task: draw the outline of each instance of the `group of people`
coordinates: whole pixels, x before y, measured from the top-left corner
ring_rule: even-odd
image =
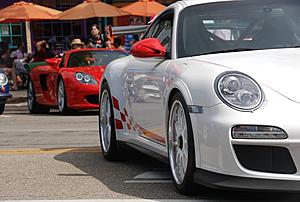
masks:
[[[86,44],[80,40],[82,39],[77,38],[73,39],[70,45],[70,48],[73,49],[79,49],[84,47],[91,48],[101,48],[114,49],[118,49],[123,50],[122,41],[120,38],[115,38],[113,35],[112,31],[112,27],[109,25],[105,27],[105,31],[106,32],[102,33],[101,32],[98,25],[94,24],[91,29],[91,36],[86,43]]]
[[[19,84],[23,82],[22,75],[27,73],[26,69],[24,68],[24,64],[32,62],[38,62],[45,61],[47,58],[58,57],[60,56],[52,50],[46,40],[42,40],[35,43],[34,54],[30,54],[25,52],[25,48],[24,43],[20,43],[17,49],[11,52],[7,44],[2,44],[0,52],[0,72],[4,72],[10,78],[11,82],[11,90],[17,90],[19,85]],[[78,38],[73,39],[70,45],[70,49],[93,48],[100,48],[115,49],[124,50],[124,46],[122,46],[122,39],[113,36],[112,29],[111,25],[106,26],[103,33],[100,30],[98,25],[94,24],[91,28],[91,37],[84,43]]]

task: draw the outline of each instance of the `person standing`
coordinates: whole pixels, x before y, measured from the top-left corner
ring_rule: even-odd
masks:
[[[106,35],[101,33],[98,25],[94,24],[92,27],[91,32],[91,36],[88,41],[88,47],[97,48],[111,48],[110,45],[110,43],[107,38]]]

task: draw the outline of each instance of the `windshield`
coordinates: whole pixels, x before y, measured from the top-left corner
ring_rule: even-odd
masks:
[[[177,51],[178,49],[178,57],[185,57],[205,54],[251,50],[279,48],[286,48],[295,47],[300,45],[300,1],[294,0],[258,0],[250,1],[242,1],[222,2],[210,4],[199,5],[188,7],[181,12],[179,17]]]
[[[122,51],[112,51],[98,50],[95,50],[91,51],[83,51],[71,53],[67,67],[77,67],[96,66],[104,66],[114,60],[128,55],[128,54]]]

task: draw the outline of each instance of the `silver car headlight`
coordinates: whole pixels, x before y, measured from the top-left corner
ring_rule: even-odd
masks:
[[[8,83],[8,79],[6,75],[2,73],[0,73],[0,85],[4,86]]]
[[[216,93],[221,100],[226,104],[233,108],[244,111],[251,111],[259,107],[262,102],[263,98],[263,94],[261,89],[257,82],[247,75],[239,72],[226,72],[217,77],[216,81],[215,86]]]

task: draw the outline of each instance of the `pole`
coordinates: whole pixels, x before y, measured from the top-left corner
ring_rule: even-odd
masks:
[[[28,21],[26,21],[25,24],[26,40],[27,49],[27,53],[32,53],[32,48],[31,37],[30,22]]]

